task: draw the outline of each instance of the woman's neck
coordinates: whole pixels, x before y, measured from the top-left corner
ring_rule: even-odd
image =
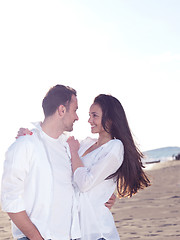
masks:
[[[111,140],[112,140],[112,138],[110,134],[106,132],[104,134],[104,131],[101,135],[100,133],[99,136],[98,140],[96,144],[98,145],[96,146],[100,146],[106,143]]]

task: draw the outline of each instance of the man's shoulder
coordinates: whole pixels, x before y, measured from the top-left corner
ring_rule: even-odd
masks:
[[[31,135],[27,135],[18,137],[10,146],[8,149],[8,151],[10,151],[17,148],[29,147],[30,148],[36,146],[34,145],[38,145],[37,144],[38,137],[36,131],[31,130],[33,131],[33,134]]]

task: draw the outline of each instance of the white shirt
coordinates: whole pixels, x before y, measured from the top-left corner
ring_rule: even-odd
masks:
[[[82,142],[80,147],[79,154],[85,166],[77,169],[74,173],[74,181],[76,185],[76,194],[78,199],[79,205],[80,218],[81,232],[82,235],[81,240],[93,240],[101,238],[105,238],[107,240],[118,240],[120,239],[115,225],[113,217],[109,209],[104,205],[109,199],[114,192],[116,188],[116,182],[112,179],[104,180],[109,176],[115,172],[121,165],[123,161],[124,150],[123,145],[121,141],[116,139],[111,140],[105,144],[84,156],[82,157],[83,153],[91,146],[97,141],[90,138],[88,138]]]
[[[75,201],[74,189],[72,183],[72,171],[68,144],[66,142],[66,138],[63,134],[57,139],[52,138],[46,134],[42,131],[43,138],[52,169],[53,179],[52,199],[50,216],[49,221],[49,239],[56,240],[60,239],[65,240],[72,238],[71,235],[72,214],[73,208],[73,201]]]
[[[72,173],[66,140],[62,134],[58,139],[53,139],[46,135],[41,129],[39,125],[37,125],[37,129],[32,132],[34,132],[32,136],[28,136],[20,137],[15,143],[11,145],[7,152],[4,167],[4,171],[2,181],[2,191],[1,195],[2,199],[2,210],[6,212],[12,212],[16,213],[25,210],[33,223],[34,223],[40,232],[44,239],[60,240],[65,240],[74,239],[80,237],[78,217],[78,214],[74,206],[75,200],[73,187],[71,182],[72,178]],[[25,236],[13,223],[13,237],[18,238]]]

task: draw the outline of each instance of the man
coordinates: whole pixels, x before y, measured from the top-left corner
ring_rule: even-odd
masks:
[[[20,138],[14,143],[9,148],[6,155],[6,159],[4,165],[4,171],[2,181],[2,210],[7,212],[13,223],[13,236],[18,239],[43,240],[41,239],[63,240],[67,240],[79,238],[80,234],[78,216],[72,183],[72,174],[69,150],[64,131],[72,131],[74,122],[78,119],[77,113],[78,105],[75,90],[71,88],[61,85],[57,85],[50,89],[43,100],[42,105],[45,117],[42,123],[37,123],[32,136],[28,135]]]

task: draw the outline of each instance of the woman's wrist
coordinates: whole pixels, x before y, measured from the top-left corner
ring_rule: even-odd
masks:
[[[79,158],[78,151],[76,150],[71,150],[71,158],[75,159]]]
[[[81,160],[77,151],[72,151],[71,153],[71,157],[72,167],[73,173],[77,168],[81,167],[85,167],[84,166]]]

